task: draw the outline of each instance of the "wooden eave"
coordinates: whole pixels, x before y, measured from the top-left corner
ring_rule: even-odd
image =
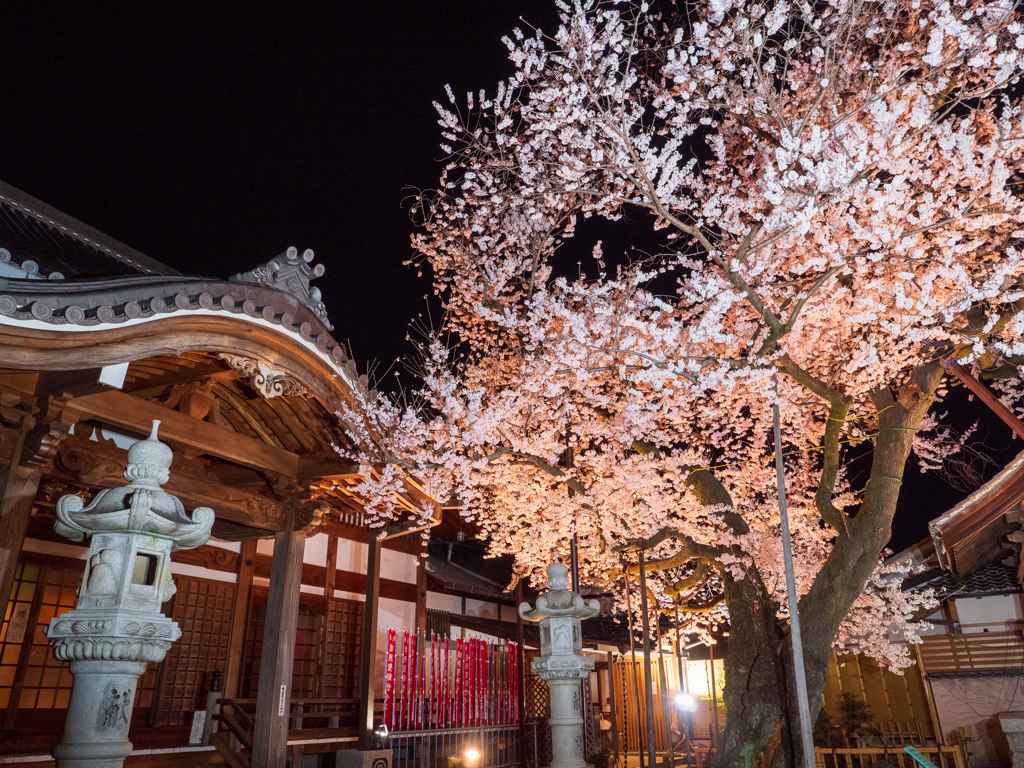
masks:
[[[1017,527],[1004,522],[1003,517],[1024,500],[1024,452],[1021,452],[1002,472],[948,512],[930,523],[929,528],[941,565],[959,576],[965,576],[988,561],[999,548],[999,539]]]
[[[129,434],[144,435],[153,419],[161,420],[161,437],[191,456],[205,455],[304,484],[326,481],[341,488],[354,484],[359,467],[335,453],[331,445],[344,443],[344,431],[332,421],[343,404],[354,406],[352,388],[360,385],[354,367],[320,321],[308,309],[302,315],[287,294],[269,287],[201,281],[195,285],[221,291],[181,300],[173,311],[159,311],[159,303],[147,305],[144,297],[172,285],[180,288],[188,279],[156,277],[141,281],[79,281],[79,285],[57,284],[65,290],[54,293],[52,281],[0,281],[0,301],[13,296],[19,310],[0,315],[0,358],[8,375],[0,377],[0,389],[19,394],[23,409],[49,395],[60,395],[66,423],[89,421]],[[222,407],[223,425],[190,417],[148,398],[160,397],[171,384],[207,383]],[[220,354],[244,358],[264,366],[301,389],[301,393],[267,398],[244,395],[245,378],[216,358]],[[222,484],[228,497],[212,505],[225,522],[271,532],[282,529],[286,521],[275,506],[258,499],[258,510],[246,509],[236,490]],[[95,284],[116,282],[120,309],[131,314],[111,323],[71,323],[57,316],[68,308],[112,300]],[[69,372],[85,372],[129,362],[129,374],[123,390],[65,387]],[[424,501],[437,511],[440,506],[412,481],[407,481],[398,505],[418,514]],[[342,493],[348,520],[355,521],[362,502],[351,493]],[[236,294],[268,302],[242,308],[217,298]],[[95,488],[123,484],[109,462]],[[338,520],[350,538],[366,541],[364,528]],[[195,485],[196,493],[183,497],[197,502],[209,493],[208,479]],[[49,313],[31,310],[38,301],[48,301]],[[54,295],[76,301],[55,307]],[[64,477],[84,484],[84,477]],[[400,548],[411,548],[411,537]]]

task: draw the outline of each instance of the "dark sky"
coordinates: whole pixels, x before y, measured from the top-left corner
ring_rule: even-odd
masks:
[[[443,85],[450,82],[457,94],[488,88],[511,71],[501,39],[523,18],[548,30],[554,25],[553,3],[546,0],[422,0],[403,2],[171,3],[6,1],[0,13],[0,178],[78,219],[185,273],[225,277],[267,260],[290,246],[313,249],[328,271],[319,282],[338,340],[348,340],[361,369],[373,358],[382,361],[381,371],[408,348],[405,338],[410,320],[425,309],[430,282],[402,264],[411,254],[407,199],[411,189],[435,186],[441,169],[440,135],[431,101],[445,99]],[[936,478],[924,478],[910,467],[892,545],[897,551],[925,535],[925,524],[964,495]],[[950,405],[962,425],[978,414],[988,419],[983,438],[1001,467],[1018,449],[1006,427],[959,397]]]
[[[6,1],[0,14],[0,178],[181,272],[225,277],[271,258],[290,246],[313,249],[328,269],[320,284],[338,340],[350,340],[356,361],[381,360],[386,365],[404,349],[408,321],[423,309],[430,283],[402,264],[410,255],[409,187],[432,188],[440,175],[440,135],[431,101],[445,99],[444,84],[451,83],[457,92],[494,86],[511,70],[501,38],[517,25],[519,14],[540,22],[552,19],[552,3],[481,0],[422,0],[405,2],[167,3],[46,3]]]

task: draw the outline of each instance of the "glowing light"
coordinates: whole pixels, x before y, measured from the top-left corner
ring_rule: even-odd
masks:
[[[698,706],[698,701],[694,696],[688,693],[677,693],[675,699],[676,705],[680,710],[688,712],[693,712],[697,710]]]

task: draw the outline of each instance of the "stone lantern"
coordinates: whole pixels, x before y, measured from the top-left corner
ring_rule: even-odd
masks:
[[[119,768],[133,749],[128,735],[137,680],[151,662],[160,662],[181,632],[175,622],[161,614],[161,605],[175,593],[170,560],[170,551],[197,547],[208,541],[215,512],[200,506],[188,517],[181,502],[159,487],[168,480],[173,451],[157,439],[158,421],[154,421],[151,437],[135,443],[128,452],[127,486],[101,491],[87,508],[79,496],[65,495],[58,501],[56,532],[75,541],[91,538],[87,565],[75,609],[52,620],[46,634],[57,658],[69,661],[74,680],[63,739],[52,751],[58,768]]]
[[[585,766],[583,722],[583,706],[580,681],[588,677],[594,666],[593,661],[582,654],[581,620],[597,615],[600,610],[598,602],[593,600],[588,603],[579,595],[568,589],[569,583],[568,569],[557,560],[547,568],[548,590],[539,596],[534,609],[525,601],[518,608],[520,617],[540,623],[541,657],[533,662],[532,670],[548,683],[550,691],[552,743],[552,768],[581,768]]]

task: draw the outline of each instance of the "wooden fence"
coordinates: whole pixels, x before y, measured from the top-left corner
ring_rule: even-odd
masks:
[[[1011,631],[932,635],[922,637],[921,654],[924,670],[929,674],[1019,670],[1024,664],[1024,639],[1020,631]]]

